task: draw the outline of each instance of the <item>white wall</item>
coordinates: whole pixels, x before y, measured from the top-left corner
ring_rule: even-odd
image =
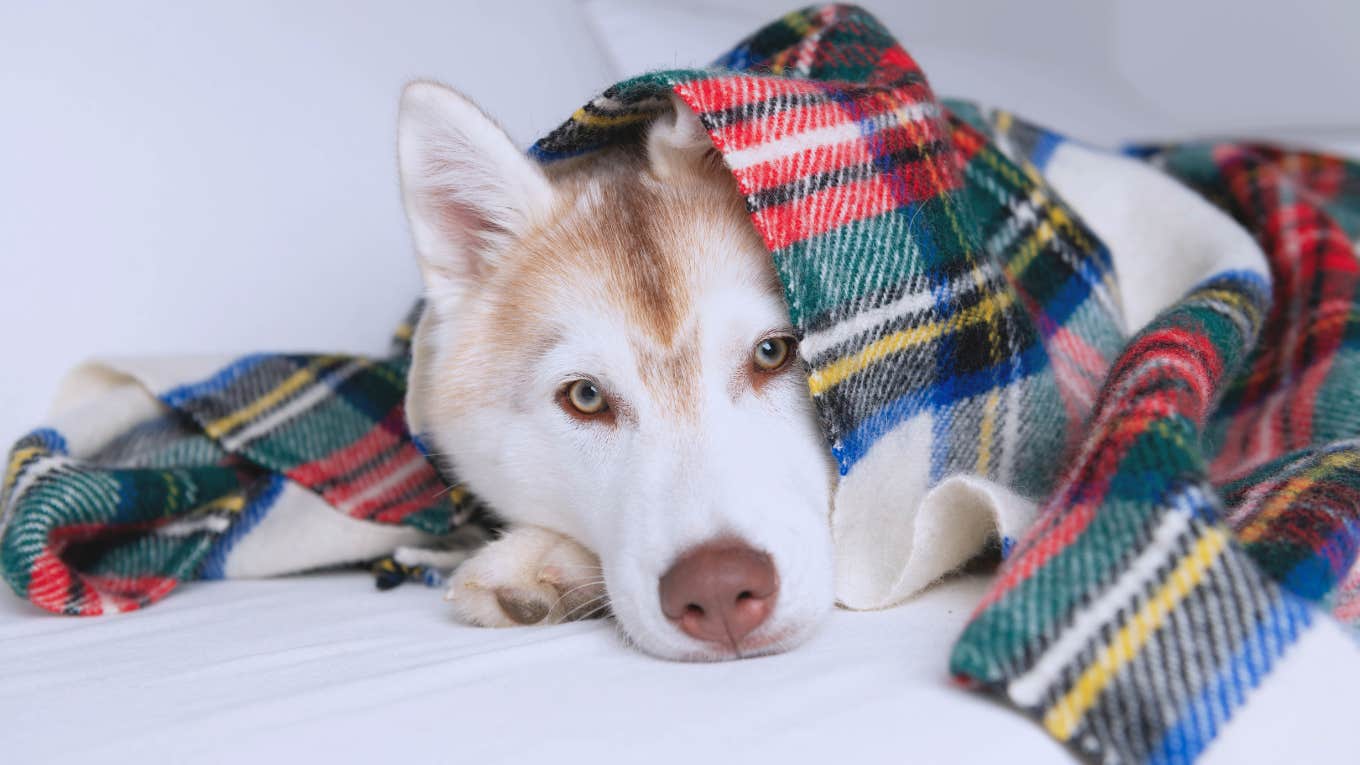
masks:
[[[1360,47],[1354,40],[1360,25],[1360,2],[1351,0],[897,0],[859,0],[889,27],[925,70],[938,94],[964,96],[1003,106],[1092,140],[1113,142],[1145,137],[1240,134],[1333,139],[1355,146],[1360,119]],[[586,0],[605,17],[608,34],[616,41],[613,62],[625,70],[703,61],[750,28],[799,4],[799,0],[690,0]]]
[[[524,0],[383,2],[379,0],[186,3],[153,0],[22,2],[0,2],[0,425],[0,450],[41,418],[63,371],[91,355],[301,349],[379,351],[416,294],[417,284],[394,175],[394,117],[399,89],[411,77],[438,77],[467,90],[525,141],[554,125],[612,78],[575,4]]]
[[[526,144],[619,75],[646,66],[701,63],[759,24],[796,5],[798,0],[588,0],[407,0],[172,2],[165,0],[7,0],[0,7],[0,447],[39,421],[64,369],[91,355],[295,349],[378,351],[417,289],[397,193],[393,156],[394,107],[402,82],[420,76],[441,78],[472,94]],[[1359,139],[1360,49],[1349,40],[1360,26],[1360,2],[1165,2],[865,0],[921,61],[939,91],[993,101],[1097,140],[1209,132],[1263,132]]]

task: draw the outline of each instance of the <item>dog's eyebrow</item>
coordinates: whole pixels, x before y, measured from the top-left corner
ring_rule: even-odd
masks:
[[[516,409],[522,412],[526,410],[535,396],[534,375],[534,365],[564,342],[564,336],[560,331],[552,330],[540,335],[532,335],[524,339],[520,346],[522,351],[512,363],[511,368],[517,371],[510,386],[514,390],[513,399]]]
[[[532,341],[525,350],[525,357],[527,361],[537,361],[550,353],[564,342],[564,333],[559,329],[554,328],[543,334],[534,336]]]

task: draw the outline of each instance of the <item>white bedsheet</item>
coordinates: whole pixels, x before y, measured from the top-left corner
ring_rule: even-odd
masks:
[[[976,577],[947,583],[900,609],[875,613],[837,612],[812,642],[790,654],[722,664],[679,664],[652,659],[622,645],[608,621],[508,630],[469,629],[451,621],[436,591],[414,585],[379,594],[361,572],[276,580],[193,583],[148,609],[114,617],[66,618],[47,615],[7,594],[0,596],[0,735],[7,762],[466,762],[601,762],[680,763],[997,762],[1065,762],[1071,759],[1032,722],[984,698],[952,686],[946,674],[948,649],[985,587]]]

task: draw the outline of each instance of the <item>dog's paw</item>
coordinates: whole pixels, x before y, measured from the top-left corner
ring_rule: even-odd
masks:
[[[574,540],[539,527],[515,526],[500,538],[488,544],[456,569],[445,598],[451,602],[460,620],[475,625],[493,627],[551,624],[603,615],[608,610],[602,571],[597,557]]]

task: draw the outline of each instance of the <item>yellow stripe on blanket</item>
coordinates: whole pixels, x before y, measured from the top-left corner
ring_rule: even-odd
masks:
[[[1259,541],[1271,531],[1272,524],[1284,514],[1299,506],[1300,498],[1319,480],[1340,469],[1353,471],[1360,467],[1360,455],[1353,452],[1345,451],[1326,455],[1316,464],[1290,479],[1273,491],[1270,497],[1248,525],[1237,530],[1237,538],[1244,544],[1251,544]]]
[[[305,386],[315,381],[318,370],[335,362],[340,357],[331,355],[318,357],[302,369],[291,375],[271,391],[256,399],[246,406],[209,424],[205,429],[206,434],[213,438],[218,438],[275,406]]]
[[[955,331],[974,324],[995,321],[1000,313],[1011,305],[1013,299],[1010,292],[991,294],[947,321],[931,323],[901,330],[871,343],[855,353],[841,358],[813,371],[809,376],[808,384],[812,395],[819,395],[887,356],[913,346],[930,342],[951,331]]]
[[[225,495],[202,506],[198,510],[202,512],[208,512],[218,510],[223,510],[229,513],[236,514],[240,513],[244,508],[246,504],[245,496],[240,492],[234,492],[229,494]]]
[[[1073,685],[1072,689],[1045,714],[1043,724],[1050,734],[1062,742],[1071,737],[1085,714],[1095,702],[1101,692],[1123,667],[1132,661],[1181,600],[1189,594],[1227,546],[1225,535],[1217,529],[1209,528],[1193,548],[1171,573],[1162,588],[1130,619]]]
[[[0,492],[7,492],[14,485],[23,466],[32,458],[46,452],[45,448],[36,446],[16,450],[11,457],[3,484],[0,484]]]
[[[656,117],[655,112],[633,112],[615,115],[594,114],[581,108],[572,115],[571,121],[594,127],[610,127],[642,121]]]
[[[983,415],[978,440],[978,453],[975,470],[978,475],[986,476],[990,474],[992,444],[994,439],[996,418],[999,405],[1000,396],[998,391],[994,389],[988,393],[984,402]]]

